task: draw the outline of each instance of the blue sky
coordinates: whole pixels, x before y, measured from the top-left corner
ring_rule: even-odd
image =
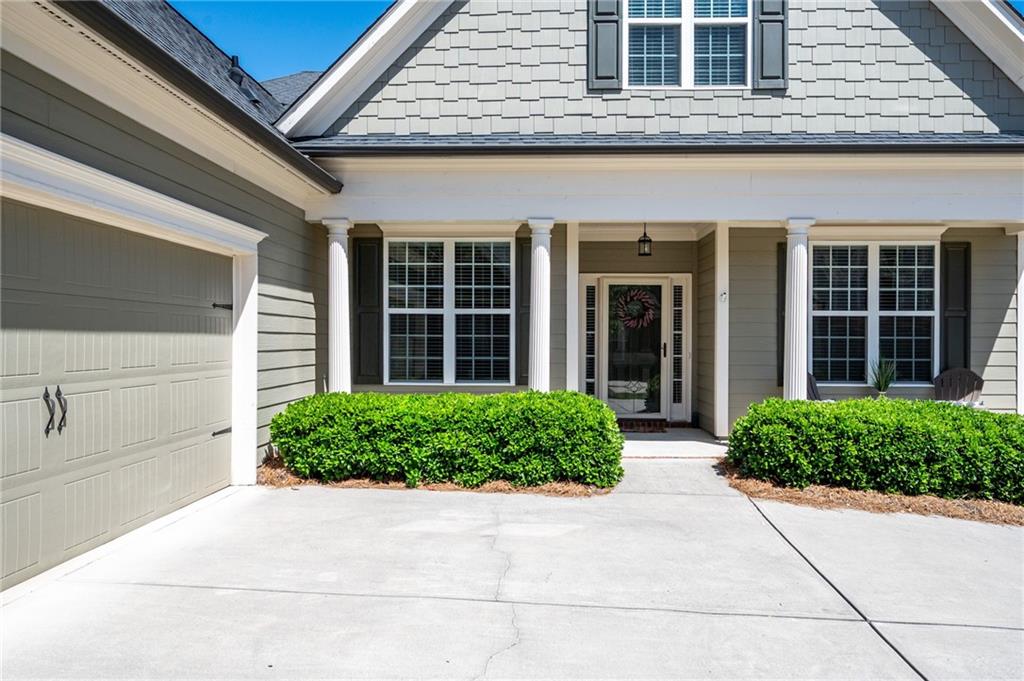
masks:
[[[177,9],[227,53],[239,55],[241,66],[260,81],[304,70],[324,70],[390,5],[390,0],[345,0],[340,2],[299,0],[254,2],[245,0],[170,0]]]
[[[352,0],[330,1],[289,0],[263,1],[241,0],[171,0],[172,4],[227,53],[239,55],[243,67],[257,79],[264,80],[304,70],[325,70],[389,5],[391,0]],[[1011,4],[1024,14],[1024,0],[1011,0]]]

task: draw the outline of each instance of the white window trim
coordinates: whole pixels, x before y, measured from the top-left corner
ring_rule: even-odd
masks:
[[[384,310],[383,339],[384,385],[395,386],[441,386],[506,387],[515,385],[516,373],[515,361],[516,351],[516,282],[515,237],[435,237],[423,235],[384,237],[383,259],[384,263],[383,280]],[[465,309],[455,309],[455,242],[469,242],[508,243],[510,251],[510,297],[509,308]],[[509,381],[501,382],[456,381],[456,314],[505,314],[509,315]],[[390,377],[390,314],[439,314],[443,316],[444,350],[443,381],[393,381]],[[389,245],[394,242],[443,243],[444,252],[443,260],[444,278],[443,304],[441,308],[394,308],[390,307],[389,282]]]
[[[839,382],[819,381],[820,385],[834,388],[870,386],[871,369],[879,356],[879,319],[883,316],[916,316],[933,318],[932,377],[938,374],[940,363],[941,339],[941,259],[940,240],[897,241],[879,240],[811,240],[809,244],[808,263],[808,312],[807,327],[808,339],[807,348],[808,370],[813,373],[813,319],[817,316],[865,316],[867,320],[866,331],[866,376],[864,382]],[[934,281],[934,308],[931,312],[913,311],[880,311],[879,306],[879,250],[881,246],[932,246],[935,250]],[[868,246],[868,311],[814,311],[813,306],[813,250],[815,246]],[[891,384],[896,388],[915,388],[931,386],[931,382],[912,382],[904,381]]]
[[[752,0],[747,0],[747,11],[745,17],[733,18],[695,18],[694,0],[681,0],[681,16],[673,18],[631,18],[629,14],[628,0],[623,0],[622,43],[622,71],[626,89],[637,90],[750,90],[752,69]],[[702,25],[716,26],[721,25],[746,25],[746,74],[745,83],[741,85],[695,85],[694,80],[694,67],[695,63],[694,42],[695,27]],[[629,82],[629,31],[632,25],[675,26],[680,27],[680,85],[634,85]]]

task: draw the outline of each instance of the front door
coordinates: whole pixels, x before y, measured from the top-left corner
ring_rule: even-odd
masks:
[[[606,282],[603,295],[604,317],[606,323],[605,348],[604,399],[619,416],[625,418],[666,418],[664,387],[667,383],[667,341],[665,337],[664,310],[666,282],[651,280]]]

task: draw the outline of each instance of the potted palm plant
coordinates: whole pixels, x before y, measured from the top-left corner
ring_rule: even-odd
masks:
[[[896,366],[894,361],[887,359],[878,359],[872,367],[871,376],[871,385],[877,392],[879,398],[884,398],[889,389],[896,380]]]

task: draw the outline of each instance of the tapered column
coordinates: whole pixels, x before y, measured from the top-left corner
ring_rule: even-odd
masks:
[[[553,219],[529,219],[528,223],[532,232],[531,247],[531,274],[528,383],[530,388],[539,391],[550,391],[551,302],[551,234],[553,226]]]
[[[814,219],[789,219],[787,226],[787,252],[785,318],[784,376],[783,395],[785,399],[807,400],[808,374],[808,281],[809,275],[808,248],[809,232]]]
[[[352,223],[346,218],[332,218],[322,220],[328,231],[328,390],[332,392],[351,392],[351,361],[348,242],[348,232]]]

